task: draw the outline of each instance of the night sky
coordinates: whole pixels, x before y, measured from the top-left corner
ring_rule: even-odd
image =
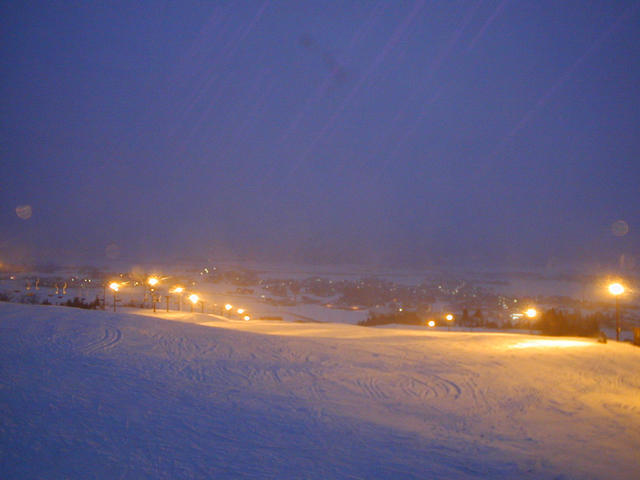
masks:
[[[177,258],[403,265],[461,264],[514,266],[588,262],[639,268],[640,257],[640,1],[356,1],[154,2],[2,2],[0,9],[0,262],[149,261]]]

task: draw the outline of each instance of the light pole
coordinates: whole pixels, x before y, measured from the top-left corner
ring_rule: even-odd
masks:
[[[619,296],[625,292],[624,286],[619,283],[611,283],[608,288],[610,293],[614,296],[615,300],[616,322],[616,341],[620,341],[621,326],[620,319]]]
[[[179,311],[181,311],[182,298],[182,294],[184,290],[184,288],[182,287],[175,287],[173,291],[172,292],[177,294],[178,295]]]
[[[445,318],[448,323],[447,322],[448,327],[448,331],[450,331],[451,322],[454,320],[454,316],[450,313],[446,315]]]
[[[119,289],[119,285],[117,282],[114,282],[110,283],[109,287],[113,292],[113,311],[116,312],[116,296]]]
[[[537,318],[538,311],[534,308],[530,308],[525,311],[525,315],[526,315],[528,319],[528,324],[529,332],[531,335],[532,331],[531,322],[536,316]]]
[[[156,310],[156,301],[157,297],[156,296],[154,287],[159,283],[159,281],[157,277],[149,277],[148,282],[150,289],[151,296],[153,308],[153,311],[155,314]]]
[[[195,304],[199,301],[199,296],[196,294],[191,294],[189,297],[190,302],[191,300],[191,312],[193,312],[193,308]]]

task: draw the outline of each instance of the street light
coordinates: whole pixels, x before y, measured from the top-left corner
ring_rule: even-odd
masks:
[[[238,308],[237,311],[238,314],[242,315],[245,311],[243,308]]]
[[[527,316],[528,320],[529,333],[531,334],[532,333],[531,324],[531,320],[537,317],[538,313],[536,309],[534,308],[530,308],[525,311],[525,315]]]
[[[608,286],[610,293],[616,296],[623,294],[625,290],[624,286],[619,283],[613,283]]]
[[[199,296],[196,294],[192,294],[189,297],[190,302],[191,300],[191,312],[193,312],[193,307],[199,300]]]
[[[454,319],[454,318],[453,314],[450,313],[445,316],[445,319],[448,323],[448,329],[450,332],[450,327],[451,323]]]
[[[147,283],[149,284],[153,307],[153,311],[155,314],[156,310],[156,296],[154,291],[154,287],[159,283],[159,279],[153,276],[148,278]]]
[[[224,307],[227,312],[230,313],[230,312],[233,307],[231,304],[226,304]]]
[[[117,282],[111,282],[109,286],[109,287],[113,292],[113,310],[115,313],[116,309],[116,295],[118,291],[120,286],[119,285]]]
[[[427,325],[432,328],[435,327],[436,324],[434,320],[430,320]]]
[[[624,286],[619,283],[611,283],[608,288],[610,293],[614,296],[615,300],[616,318],[616,341],[619,341],[620,339],[621,328],[620,319],[619,296],[623,294],[625,290]]]
[[[182,287],[175,287],[172,291],[172,293],[174,293],[178,294],[179,311],[181,311],[182,298],[182,294],[184,290],[184,288]]]

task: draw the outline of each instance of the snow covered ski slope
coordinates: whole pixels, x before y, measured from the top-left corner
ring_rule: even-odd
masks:
[[[492,333],[439,332],[408,328],[370,328],[341,324],[262,322],[237,322],[200,314],[173,313],[147,317],[138,312],[114,313],[0,303],[0,479],[111,478],[359,478],[636,479],[640,470],[640,348],[611,342],[605,345],[589,340]]]

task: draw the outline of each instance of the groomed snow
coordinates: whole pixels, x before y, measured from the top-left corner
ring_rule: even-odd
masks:
[[[603,345],[589,339],[544,337],[499,333],[427,331],[415,328],[368,328],[343,324],[234,321],[209,315],[183,313],[97,312],[66,308],[0,303],[0,478],[324,478],[426,478],[635,479],[640,469],[640,348],[612,342]]]

